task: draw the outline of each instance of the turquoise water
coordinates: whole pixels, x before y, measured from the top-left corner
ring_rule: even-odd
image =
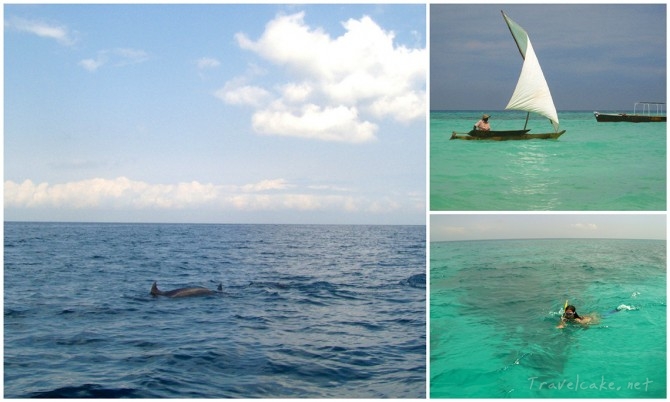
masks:
[[[430,244],[430,397],[435,398],[479,397],[484,398],[594,398],[666,398],[666,241],[630,240],[581,240],[517,240],[442,242]],[[584,329],[574,324],[560,330],[556,328],[566,298],[575,306],[580,315],[595,313],[601,321]]]
[[[434,211],[518,210],[603,211],[666,211],[666,123],[597,123],[592,112],[560,112],[561,128],[568,131],[556,140],[506,141],[502,142],[449,140],[452,131],[467,132],[481,116],[481,112],[442,112],[432,111],[430,117],[430,208]],[[493,129],[506,130],[523,128],[526,114],[518,112],[486,112],[492,115],[490,122]],[[550,132],[552,128],[547,119],[536,117],[530,120],[531,133]]]

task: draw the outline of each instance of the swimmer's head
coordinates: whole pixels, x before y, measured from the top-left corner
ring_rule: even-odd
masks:
[[[581,318],[576,312],[576,308],[572,305],[567,305],[569,306],[565,307],[565,311],[563,316],[567,319],[570,319]]]

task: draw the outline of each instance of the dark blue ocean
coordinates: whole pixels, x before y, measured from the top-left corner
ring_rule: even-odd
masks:
[[[426,259],[425,226],[111,224],[5,223],[4,264],[4,396],[8,398],[36,397],[243,398],[426,398]],[[187,286],[203,286],[214,290],[222,282],[223,294],[177,299],[151,296],[149,292],[154,280],[162,291]]]

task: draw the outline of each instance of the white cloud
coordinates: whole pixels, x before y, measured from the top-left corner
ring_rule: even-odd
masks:
[[[270,180],[264,180],[257,183],[249,184],[242,186],[241,190],[245,192],[258,192],[272,190],[283,190],[287,189],[291,186],[283,179],[272,179]]]
[[[375,133],[378,125],[365,121],[359,121],[357,109],[342,106],[322,108],[317,105],[309,104],[304,106],[299,110],[290,110],[272,109],[260,110],[253,115],[252,122],[254,129],[260,133],[308,138],[313,138],[330,141],[338,141],[355,143],[369,141],[375,139]]]
[[[597,225],[593,223],[577,223],[575,224],[571,224],[570,226],[576,229],[586,231],[593,231],[598,229]]]
[[[234,211],[324,211],[328,210],[384,214],[398,210],[402,205],[390,197],[384,195],[375,200],[368,197],[343,194],[341,190],[327,191],[328,185],[317,186],[321,189],[315,192],[308,188],[300,189],[283,179],[269,179],[242,185],[223,185],[193,181],[174,184],[153,184],[124,177],[113,179],[96,178],[59,184],[41,183],[37,184],[28,179],[20,183],[8,180],[4,184],[4,198],[5,208],[30,210],[36,208],[46,208],[58,210],[85,210],[108,209],[132,211],[133,210],[180,210],[209,208]]]
[[[74,33],[69,30],[66,26],[47,23],[42,21],[24,19],[18,17],[14,17],[5,22],[5,27],[19,31],[36,35],[45,38],[54,39],[60,44],[68,46],[72,45],[76,42]]]
[[[267,24],[263,33],[256,42],[241,32],[235,36],[239,46],[254,53],[284,70],[287,76],[285,82],[270,89],[249,85],[239,86],[240,78],[232,79],[215,95],[229,104],[241,104],[242,94],[263,94],[263,103],[254,96],[256,111],[252,117],[253,127],[260,133],[356,143],[375,140],[377,128],[376,119],[391,119],[402,122],[425,119],[426,93],[425,88],[427,57],[427,49],[412,49],[394,44],[394,34],[384,30],[366,15],[360,19],[350,19],[342,24],[346,32],[339,37],[333,38],[321,28],[311,28],[304,23],[305,14],[302,12],[290,15],[279,15]]]
[[[202,70],[205,69],[209,69],[219,67],[221,63],[216,59],[208,57],[203,57],[199,59],[196,62],[197,67]]]
[[[97,59],[85,59],[80,61],[79,64],[81,66],[85,69],[92,72],[95,71],[104,64],[105,64],[105,60],[99,58]]]
[[[216,91],[214,95],[226,103],[234,105],[246,105],[256,107],[266,104],[271,97],[271,93],[261,87],[246,85],[240,80],[227,82],[224,87]]]
[[[401,122],[406,122],[425,117],[425,99],[426,93],[423,91],[418,91],[414,92],[409,92],[405,94],[400,94],[396,96],[382,96],[370,105],[370,111],[376,116],[381,117],[392,116],[397,120]]]
[[[325,185],[321,184],[323,185],[311,185],[307,187],[312,190],[323,191],[345,192],[351,192],[352,190],[351,188],[329,185]]]
[[[81,60],[78,64],[90,72],[98,71],[97,70],[104,65],[111,65],[115,67],[121,67],[129,65],[141,63],[146,61],[150,58],[145,51],[131,48],[117,48],[115,49],[98,51],[96,58],[92,58]]]
[[[297,103],[306,101],[311,93],[313,92],[313,88],[310,84],[305,82],[306,83],[290,83],[286,84],[281,87],[282,99],[290,103]]]

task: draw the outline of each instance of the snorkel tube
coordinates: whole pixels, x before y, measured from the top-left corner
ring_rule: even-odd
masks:
[[[566,299],[563,309],[563,311],[560,315],[560,320],[558,325],[557,328],[564,328],[565,324],[565,323],[567,320],[565,317],[565,311],[568,305],[568,299]]]

